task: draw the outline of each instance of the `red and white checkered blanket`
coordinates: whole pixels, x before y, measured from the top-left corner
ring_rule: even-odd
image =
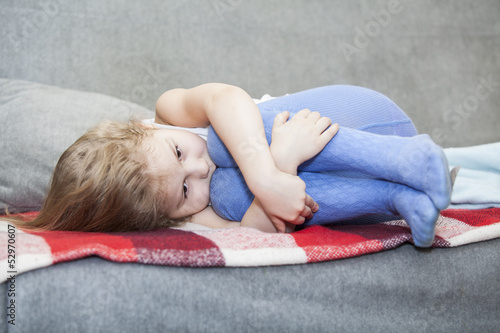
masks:
[[[289,234],[267,234],[251,228],[241,228],[210,230],[190,230],[166,229],[143,232],[111,233],[95,233],[54,231],[50,232],[26,232],[13,228],[8,222],[0,221],[0,260],[2,271],[5,275],[0,282],[4,281],[12,275],[62,262],[73,260],[95,255],[111,261],[163,265],[201,267],[228,266],[256,266],[298,264],[325,261],[353,257],[395,248],[406,242],[412,242],[412,236],[406,223],[402,219],[373,225],[314,226]],[[437,223],[436,237],[432,247],[451,247],[500,237],[500,208],[472,210],[451,209],[443,211]]]

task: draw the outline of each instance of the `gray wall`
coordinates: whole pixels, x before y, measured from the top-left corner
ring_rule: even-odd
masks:
[[[314,1],[242,0],[138,1],[0,0],[0,77],[30,80],[70,88],[105,93],[152,108],[157,97],[165,90],[176,87],[189,87],[209,81],[225,82],[241,86],[256,98],[266,93],[278,95],[327,84],[349,84],[365,86],[386,94],[411,116],[420,132],[427,132],[442,146],[462,146],[500,141],[500,0],[463,0],[423,1],[363,0]]]

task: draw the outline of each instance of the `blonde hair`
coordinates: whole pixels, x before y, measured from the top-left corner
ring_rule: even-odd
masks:
[[[98,232],[146,230],[180,225],[183,220],[171,220],[161,212],[162,195],[158,190],[158,179],[147,172],[145,153],[142,143],[149,137],[153,129],[146,128],[136,121],[126,122],[102,122],[82,136],[62,154],[54,170],[50,187],[39,214],[34,220],[26,222],[17,222],[18,226],[25,229],[53,230],[92,231]]]

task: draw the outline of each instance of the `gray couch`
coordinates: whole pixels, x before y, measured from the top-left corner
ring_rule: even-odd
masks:
[[[217,81],[239,85],[256,98],[266,93],[276,96],[322,85],[347,84],[364,86],[384,93],[408,113],[421,133],[429,133],[442,147],[465,146],[500,141],[500,2],[496,0],[386,1],[353,0],[331,1],[224,0],[196,1],[114,1],[3,1],[0,7],[0,100],[1,142],[0,201],[23,210],[37,209],[59,154],[89,126],[104,118],[124,119],[136,113],[151,114],[157,97],[167,89]],[[344,260],[296,266],[243,268],[200,269],[112,263],[99,258],[83,259],[21,274],[16,278],[17,326],[8,325],[4,315],[0,316],[0,332],[295,332],[365,331],[374,332],[492,332],[499,328],[500,288],[499,239],[452,249],[419,250],[408,244],[391,251]],[[0,285],[1,294],[7,293],[6,283]]]

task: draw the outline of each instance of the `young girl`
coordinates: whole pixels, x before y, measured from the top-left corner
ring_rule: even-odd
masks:
[[[276,99],[257,106],[244,91],[237,87],[212,83],[189,89],[174,89],[163,94],[157,102],[155,123],[189,128],[210,126],[208,145],[202,137],[182,129],[156,129],[136,123],[104,123],[89,131],[62,155],[55,169],[50,190],[38,218],[23,227],[62,230],[107,231],[150,229],[175,225],[186,220],[214,227],[251,226],[266,231],[285,231],[285,224],[323,223],[375,213],[401,215],[409,222],[417,246],[430,246],[434,235],[434,226],[439,210],[448,206],[450,193],[448,169],[440,149],[427,137],[406,138],[373,134],[343,127],[337,135],[338,126],[316,112],[300,111],[288,121],[289,114],[275,110],[296,112],[304,105],[316,110],[329,109],[330,113],[352,127],[381,134],[415,135],[414,127],[404,113],[385,97],[363,88],[340,86],[320,88]],[[233,210],[241,215],[231,223],[223,210],[230,211],[235,203],[241,205]],[[378,191],[369,195],[358,190],[363,189]],[[306,183],[308,192],[318,189],[312,197],[306,194]],[[374,121],[373,117],[386,117],[391,119]],[[345,206],[346,211],[338,211],[338,203]],[[351,194],[360,194],[358,204]],[[321,197],[319,208],[314,199]],[[383,114],[371,114],[380,108]],[[224,185],[223,180],[230,181],[230,186]],[[324,215],[314,221],[320,212]],[[271,121],[276,117],[274,128]]]

